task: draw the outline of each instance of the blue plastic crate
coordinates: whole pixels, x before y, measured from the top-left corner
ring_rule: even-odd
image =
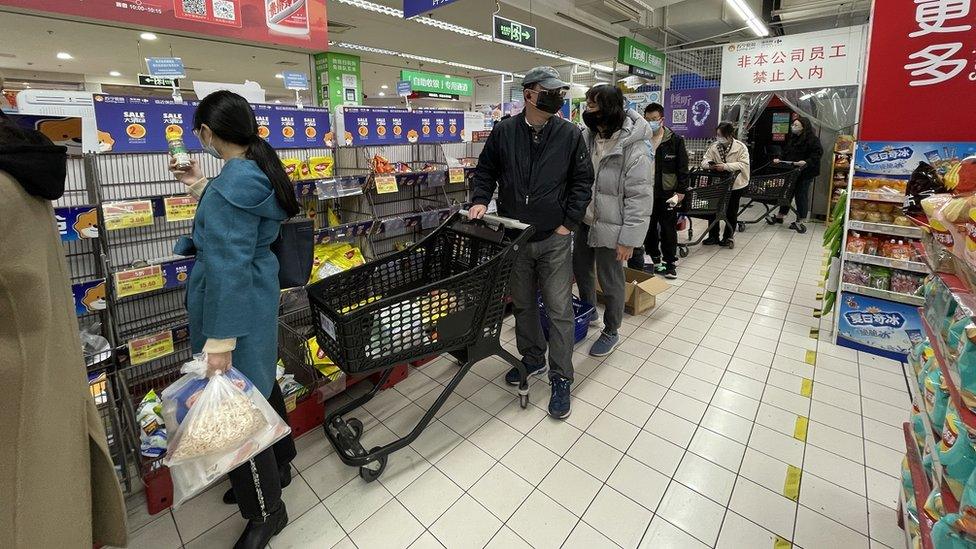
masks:
[[[574,295],[572,299],[573,304],[574,318],[574,343],[578,344],[586,338],[588,334],[590,319],[595,310],[594,306],[582,301]],[[542,330],[547,341],[549,338],[549,318],[540,294],[538,301]]]

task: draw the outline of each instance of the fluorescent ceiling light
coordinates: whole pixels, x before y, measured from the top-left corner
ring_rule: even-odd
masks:
[[[410,18],[411,21],[466,36],[478,38],[490,42],[494,40],[492,36],[473,29],[422,16]],[[593,69],[604,72],[614,72],[611,66],[592,64],[587,61],[564,55],[549,50],[528,48],[520,45],[497,42],[506,46],[531,52],[569,63],[591,66]],[[404,11],[367,0],[333,0],[339,3],[344,4],[372,12],[402,19],[404,15]],[[487,71],[497,73],[500,71]]]
[[[144,32],[140,34],[140,38],[144,40],[151,41],[157,40],[158,38],[159,37],[155,34],[150,32]]]
[[[283,79],[284,78],[283,74],[279,73],[277,73],[276,75],[275,73],[275,78],[279,79]]]
[[[385,96],[385,93],[381,91],[381,92],[378,93],[378,96],[382,97]]]
[[[276,99],[274,102],[276,104],[280,104],[281,102],[281,101]]]
[[[346,42],[334,42],[330,41],[329,46],[339,48],[387,56],[396,57],[428,63],[433,63],[479,72],[484,72],[503,75],[513,75],[512,71],[507,71],[460,63],[424,56],[415,55],[407,53]],[[516,75],[515,76],[522,77],[522,75]]]
[[[64,52],[58,52],[56,55],[57,59],[64,60],[70,60],[74,58],[71,54]]]
[[[742,0],[726,0],[744,21],[756,36],[760,37],[769,36],[769,31],[763,21],[759,19],[748,5]]]
[[[119,77],[121,76],[121,72],[114,70],[113,70],[109,72],[109,75],[113,77]]]
[[[390,88],[388,87],[390,86],[383,84],[385,85],[381,85],[381,89],[385,90]]]

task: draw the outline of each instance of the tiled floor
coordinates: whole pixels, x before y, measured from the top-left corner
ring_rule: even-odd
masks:
[[[338,460],[319,429],[300,438],[296,480],[284,493],[292,524],[271,543],[274,549],[290,547],[397,548],[550,548],[651,547],[788,548],[901,548],[905,540],[895,524],[899,463],[905,446],[899,428],[910,408],[900,365],[831,345],[826,324],[813,317],[822,265],[821,225],[800,236],[781,227],[752,226],[737,238],[735,250],[696,248],[679,266],[680,277],[649,316],[625,318],[623,347],[602,362],[577,353],[573,413],[565,423],[547,418],[548,386],[540,381],[532,385],[532,407],[523,411],[502,379],[507,366],[491,359],[476,366],[425,433],[409,448],[394,454],[381,481],[368,485]],[[133,507],[133,547],[230,547],[243,525],[233,508],[218,501],[226,486],[219,485],[175,512],[149,518],[138,501]],[[406,433],[451,376],[456,366],[443,358],[420,369],[393,390],[385,391],[357,415],[366,425],[366,447]],[[502,336],[510,347],[514,333],[510,324]]]

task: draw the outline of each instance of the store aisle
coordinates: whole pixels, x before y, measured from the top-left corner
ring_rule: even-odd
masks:
[[[541,381],[532,386],[533,406],[523,412],[501,377],[508,366],[490,360],[477,365],[414,447],[393,455],[381,481],[367,485],[336,457],[319,429],[300,439],[296,466],[302,473],[284,493],[292,522],[271,547],[448,548],[665,547],[776,548],[901,548],[905,538],[895,524],[899,466],[905,445],[899,426],[907,417],[909,398],[899,364],[843,349],[816,338],[821,322],[813,316],[822,264],[821,225],[800,236],[781,227],[753,226],[737,237],[735,250],[697,248],[679,267],[679,278],[648,317],[625,317],[623,347],[602,363],[578,353],[573,415],[563,423],[547,418],[548,387]],[[132,547],[230,547],[243,526],[234,509],[219,502],[226,485],[219,485],[176,512],[150,519],[137,501]],[[366,446],[405,433],[438,393],[455,368],[443,358],[420,369],[393,390],[385,391],[357,416],[366,423]],[[510,325],[502,337],[515,337]]]

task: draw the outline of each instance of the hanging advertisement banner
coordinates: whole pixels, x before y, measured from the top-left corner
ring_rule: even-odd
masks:
[[[621,37],[618,41],[618,54],[617,61],[623,64],[645,70],[645,74],[664,74],[666,54],[654,48],[628,37]]]
[[[838,299],[839,307],[838,328],[838,345],[868,352],[896,360],[903,361],[910,349],[925,338],[917,306],[898,303],[857,294],[842,292]]]
[[[840,29],[747,41],[727,45],[723,49],[721,87],[721,94],[757,92],[858,85],[862,54],[864,26],[854,26]]]
[[[31,11],[128,24],[139,27],[154,27],[196,37],[214,36],[249,42],[282,45],[301,49],[322,51],[328,44],[326,1],[322,0],[155,0],[136,1],[92,0],[83,1],[74,0],[0,0],[0,5]]]
[[[872,14],[867,65],[862,96],[859,133],[859,140],[938,141],[973,141],[976,136],[976,111],[966,106],[972,99],[976,77],[976,20],[969,1],[917,1],[913,2],[875,2]],[[905,120],[916,118],[915,122],[906,125]],[[921,109],[925,116],[918,116]]]
[[[317,93],[320,106],[327,109],[342,105],[360,105],[362,101],[361,82],[362,82],[360,58],[355,55],[336,53],[319,53],[314,55],[314,61],[316,69]]]
[[[903,142],[885,141],[883,142],[858,142],[854,163],[856,186],[859,178],[872,179],[897,179],[908,180],[921,161],[928,163],[943,175],[947,174],[950,170],[956,171],[967,182],[976,179],[976,164],[966,159],[976,155],[976,142]]]
[[[412,111],[403,108],[361,107],[343,107],[336,112],[336,127],[337,135],[342,137],[338,145],[350,146],[461,142],[465,119],[463,111],[432,109],[416,109]]]
[[[472,79],[448,75],[437,74],[425,72],[409,70],[405,69],[401,71],[401,80],[409,82],[413,92],[427,92],[461,96],[469,96],[473,95],[474,89],[474,83]]]
[[[676,133],[687,139],[708,139],[714,136],[719,117],[720,92],[718,88],[697,88],[684,90],[669,90],[665,92],[665,124]]]

